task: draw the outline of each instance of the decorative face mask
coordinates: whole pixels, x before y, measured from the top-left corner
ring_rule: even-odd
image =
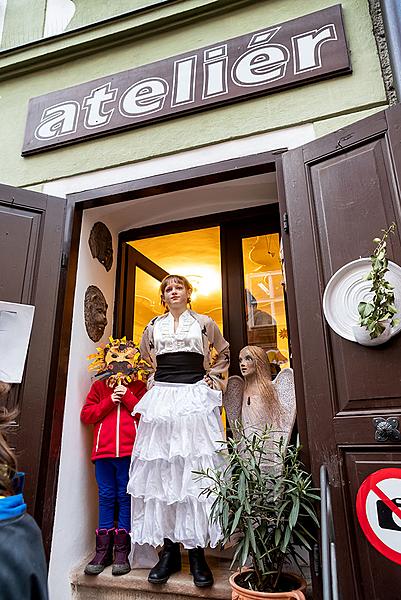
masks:
[[[98,353],[88,356],[88,360],[94,361],[88,367],[89,370],[97,371],[96,377],[101,378],[107,378],[107,384],[111,387],[122,384],[126,385],[134,379],[141,379],[148,373],[147,364],[141,357],[138,347],[131,341],[127,341],[125,337],[121,339],[114,339],[110,337],[110,342],[106,346],[97,348]]]

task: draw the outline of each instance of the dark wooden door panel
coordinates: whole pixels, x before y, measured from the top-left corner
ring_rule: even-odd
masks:
[[[367,348],[346,340],[341,339],[325,324],[327,334],[331,340],[331,346],[330,355],[336,387],[335,403],[333,406],[334,414],[345,414],[349,412],[369,410],[370,411],[400,407],[401,388],[400,383],[400,376],[397,366],[401,352],[401,338],[398,336],[392,339],[386,346],[372,347]]]
[[[365,445],[376,444],[375,435],[375,431],[372,414],[368,414],[364,415],[359,412],[354,415],[347,415],[335,418],[333,422],[334,424],[335,437],[337,444],[363,444]],[[392,417],[396,417],[401,419],[401,410],[393,411],[380,410],[377,408],[373,411],[368,412],[385,418]],[[382,446],[391,445],[385,442],[380,444]]]
[[[17,406],[19,410],[18,420],[12,439],[17,451],[20,469],[26,472],[25,498],[31,512],[35,513],[35,505],[42,451],[42,439],[48,400],[48,386],[52,351],[63,238],[65,200],[7,186],[0,185],[0,300],[30,304],[36,306],[31,337],[23,381],[20,385],[15,385],[8,400],[8,406]]]
[[[359,455],[377,445],[378,464],[387,457],[387,449],[374,441],[373,416],[401,416],[401,378],[399,364],[401,353],[401,336],[397,336],[386,345],[375,348],[365,348],[340,337],[330,329],[323,316],[322,299],[326,284],[335,271],[348,262],[372,253],[374,238],[394,220],[398,227],[389,245],[389,259],[401,264],[401,228],[399,183],[401,176],[401,146],[400,141],[401,107],[397,106],[309,144],[283,155],[284,188],[290,229],[288,242],[284,244],[290,255],[291,270],[287,275],[293,291],[290,309],[297,322],[299,340],[294,346],[298,351],[294,357],[298,398],[303,398],[306,420],[302,441],[308,446],[312,471],[317,482],[320,464],[327,464],[331,484],[338,552],[337,556],[342,597],[347,600],[376,599],[381,580],[378,575],[384,559],[375,551],[369,555],[369,563],[361,559],[359,545],[355,561],[353,555],[357,527],[354,512],[356,477],[351,481],[348,471],[343,471],[341,466],[349,451],[358,446]],[[388,561],[387,572],[393,573],[397,567]]]
[[[31,295],[33,279],[33,267],[38,249],[41,215],[36,211],[21,209],[0,204],[0,296],[2,300],[27,303]]]
[[[383,229],[396,219],[397,194],[388,169],[390,159],[388,145],[382,133],[382,137],[331,157],[324,158],[309,167],[316,217],[316,228],[322,261],[322,273],[325,284],[335,271],[348,262],[362,256],[369,256],[372,251],[372,239]],[[401,258],[401,248],[397,237],[392,237],[389,242],[393,256],[398,262]]]
[[[401,567],[392,562],[378,552],[367,540],[357,522],[355,503],[358,490],[363,481],[371,474],[380,469],[392,467],[401,468],[401,448],[381,449],[374,448],[370,451],[366,450],[350,450],[344,449],[344,461],[352,511],[349,525],[351,534],[353,553],[356,564],[356,571],[359,575],[360,587],[360,594],[359,598],[377,600],[401,600]],[[399,533],[401,536],[401,527]]]

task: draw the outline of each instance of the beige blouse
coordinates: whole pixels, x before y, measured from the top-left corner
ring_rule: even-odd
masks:
[[[203,352],[204,360],[204,369],[213,382],[213,388],[219,390],[224,391],[227,384],[228,370],[230,362],[229,345],[222,335],[220,330],[215,322],[208,316],[199,314],[189,309],[188,313],[199,323],[202,335]],[[154,333],[155,323],[163,325],[163,320],[170,318],[168,312],[167,314],[152,319],[146,327],[143,333],[140,345],[140,351],[143,359],[147,361],[151,367],[153,371],[149,380],[151,386],[154,374],[157,365]]]
[[[185,312],[180,315],[176,331],[174,331],[174,319],[171,313],[167,313],[163,319],[157,319],[154,324],[153,335],[154,349],[156,357],[157,355],[173,352],[194,352],[203,355],[203,342],[200,324],[190,313],[188,309]]]

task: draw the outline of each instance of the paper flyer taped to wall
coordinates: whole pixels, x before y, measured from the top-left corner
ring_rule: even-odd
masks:
[[[32,327],[35,306],[0,301],[0,380],[9,383],[21,383],[27,354]]]

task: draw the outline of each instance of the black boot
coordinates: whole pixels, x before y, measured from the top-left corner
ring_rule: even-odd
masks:
[[[166,538],[164,541],[164,545],[159,557],[158,563],[153,567],[149,573],[148,579],[149,583],[160,584],[166,583],[170,576],[172,574],[181,570],[181,556],[179,543],[175,543]]]
[[[194,584],[198,587],[209,587],[213,585],[214,581],[212,573],[206,561],[203,548],[197,547],[198,548],[188,550],[189,561],[190,567],[190,572],[193,576]]]

